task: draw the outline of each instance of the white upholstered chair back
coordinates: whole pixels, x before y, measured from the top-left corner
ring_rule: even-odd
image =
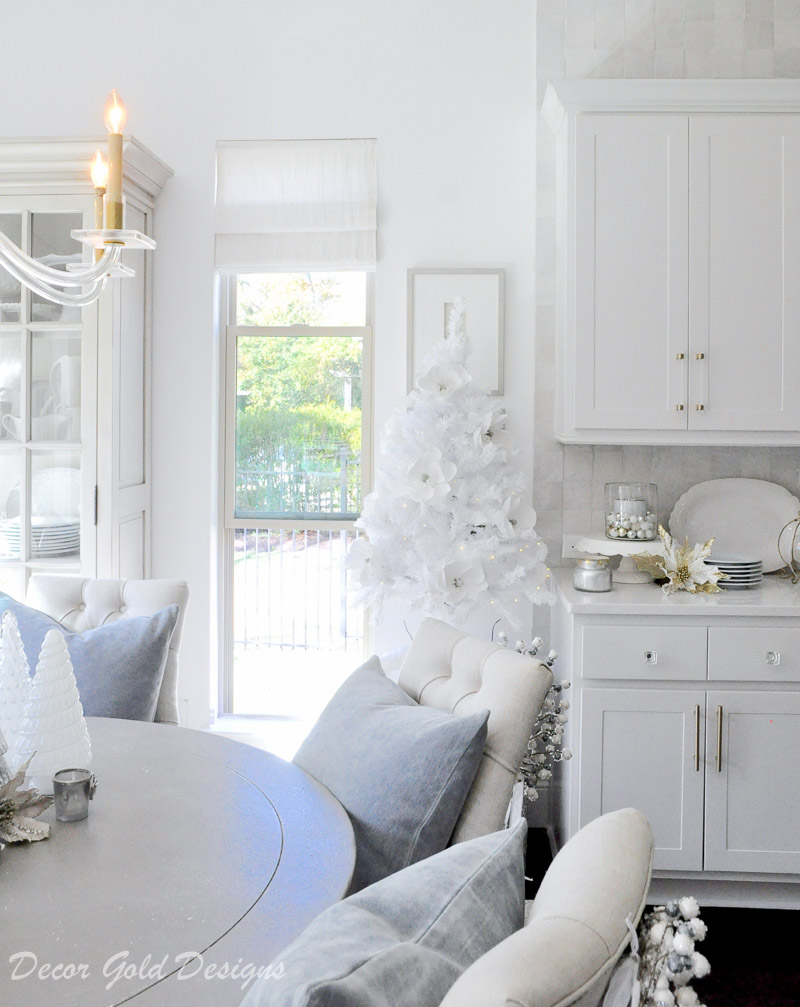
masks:
[[[123,580],[35,575],[30,578],[25,603],[47,614],[72,631],[81,632],[98,627],[122,618],[153,615],[163,608],[174,604],[179,607],[179,616],[170,641],[169,651],[155,716],[157,722],[178,724],[178,657],[189,594],[188,586],[185,581],[164,579],[148,580]]]
[[[436,619],[426,618],[417,630],[401,667],[398,682],[405,692],[422,705],[461,714],[489,709],[488,733],[482,762],[454,831],[452,842],[461,842],[502,829],[515,780],[538,714],[552,681],[551,670],[535,659],[477,637],[467,635]]]

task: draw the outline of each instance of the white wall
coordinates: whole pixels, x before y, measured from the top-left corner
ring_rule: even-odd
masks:
[[[184,720],[196,727],[207,721],[213,660],[211,654],[213,514],[215,496],[212,220],[215,140],[236,138],[377,137],[379,145],[379,262],[376,281],[376,395],[378,424],[404,400],[407,269],[413,266],[492,266],[506,269],[506,399],[525,471],[532,469],[535,173],[535,4],[526,0],[232,0],[218,4],[140,0],[136,3],[40,0],[4,5],[3,77],[15,87],[5,95],[0,127],[2,136],[96,135],[102,127],[102,106],[109,88],[116,87],[128,107],[130,131],[176,171],[157,205],[155,276],[153,575],[188,578],[192,596],[181,662]],[[381,646],[403,641],[404,629],[396,619],[381,632]]]

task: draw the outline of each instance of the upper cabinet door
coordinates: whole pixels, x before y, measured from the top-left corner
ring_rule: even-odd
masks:
[[[797,115],[692,115],[690,130],[690,252],[689,429],[725,431],[795,431],[800,429],[800,398],[797,394],[800,356],[800,124]]]
[[[685,430],[687,425],[686,377],[688,273],[688,115],[653,114],[625,115],[587,113],[576,117],[575,164],[574,426],[595,429]]]

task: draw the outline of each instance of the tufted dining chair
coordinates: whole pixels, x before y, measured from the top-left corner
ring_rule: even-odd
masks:
[[[451,843],[461,842],[502,829],[518,771],[540,709],[552,682],[552,673],[545,665],[531,657],[457,630],[440,620],[425,618],[416,632],[400,669],[398,684],[413,699],[422,705],[461,714],[489,709],[488,733],[481,764],[454,831]]]
[[[95,579],[44,575],[33,575],[30,580],[26,595],[26,604],[47,614],[73,632],[83,632],[119,619],[138,616],[151,616],[166,607],[174,604],[179,607],[179,616],[170,640],[168,656],[159,695],[155,717],[156,722],[178,724],[178,657],[189,594],[189,588],[185,581],[168,579],[138,580]]]

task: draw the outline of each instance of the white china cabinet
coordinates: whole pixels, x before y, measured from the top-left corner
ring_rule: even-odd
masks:
[[[0,267],[0,589],[23,596],[31,571],[113,577],[147,577],[149,567],[151,282],[149,252],[128,251],[123,262],[135,270],[135,278],[110,280],[99,301],[84,309],[58,306],[30,292]],[[95,150],[105,148],[105,139],[0,141],[0,229],[29,254],[59,266],[92,254],[71,238],[71,229],[94,227],[93,191],[88,169]],[[172,171],[135,140],[126,138],[124,150],[124,190],[127,227],[151,234],[155,199]]]
[[[555,793],[556,833],[561,844],[594,817],[623,806],[639,807],[652,824],[656,841],[652,901],[691,891],[704,903],[800,908],[800,588],[769,576],[760,589],[696,597],[683,593],[667,597],[654,585],[615,585],[611,593],[591,595],[574,590],[570,571],[559,571],[551,640],[574,684],[567,739],[574,759],[561,765]]]
[[[796,395],[800,365],[800,84],[795,81],[692,81],[595,80],[562,82],[549,87],[543,110],[557,136],[558,381],[556,437],[568,443],[800,444],[800,396]]]

